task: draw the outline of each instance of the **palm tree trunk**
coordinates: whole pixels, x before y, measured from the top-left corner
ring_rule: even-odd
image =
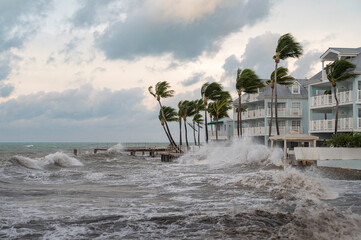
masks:
[[[241,114],[242,110],[241,105],[241,97],[239,97],[239,118],[240,122],[239,120],[240,133],[241,139],[242,137],[242,129],[243,131],[242,126],[242,118]]]
[[[174,141],[174,139],[173,139],[170,131],[165,117],[164,110],[160,101],[158,101],[161,109],[162,115],[163,118],[166,126],[167,132],[168,130],[169,137],[171,141],[171,143],[173,146],[174,147],[179,151],[181,152],[180,148],[178,148],[178,147]]]
[[[208,143],[208,134],[207,119],[207,106],[205,103],[205,129],[206,143]]]
[[[338,127],[338,110],[339,104],[337,96],[336,86],[332,87],[334,88],[334,95],[336,103],[335,112],[335,135],[337,135]]]
[[[216,141],[218,141],[218,114],[216,117]]]
[[[237,132],[239,138],[240,135],[240,114],[241,110],[240,106],[241,102],[241,94],[238,94],[239,98],[238,100],[238,104],[237,119]]]
[[[274,92],[274,88],[272,88],[271,104],[271,116],[269,124],[269,137],[270,137],[272,133],[272,129],[273,113],[273,108]]]
[[[194,137],[194,144],[196,147],[197,144],[195,130],[196,132],[195,126],[195,122],[193,122],[193,131],[194,135],[193,133]]]
[[[179,127],[180,137],[180,141],[179,145],[182,146],[182,135],[181,124],[182,118],[179,118]]]
[[[275,88],[274,86],[275,90],[275,117],[276,125],[277,135],[280,135],[278,120],[278,108],[277,104],[278,106],[277,99],[278,99],[277,92],[277,68],[278,64],[276,59],[275,70],[275,77],[274,75],[275,79],[274,81],[275,83]]]
[[[197,123],[198,127],[198,146],[200,146],[200,127],[199,123]]]
[[[187,136],[187,132],[186,119],[182,119],[184,120],[185,133],[185,137],[187,149],[188,149],[189,145]]]
[[[171,145],[172,145],[172,143],[168,133],[163,123],[162,126],[164,130]]]

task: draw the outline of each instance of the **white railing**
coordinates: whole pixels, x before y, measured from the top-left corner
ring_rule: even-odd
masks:
[[[330,119],[328,120],[315,120],[311,121],[310,132],[330,132],[334,131],[335,127],[335,123],[334,119]],[[351,131],[353,128],[353,118],[340,118],[342,119],[338,119],[338,124],[337,129],[341,131]],[[360,120],[359,123],[360,125]]]
[[[264,109],[258,109],[254,110],[248,110],[244,112],[240,113],[242,114],[242,119],[248,119],[259,118],[263,118],[265,117],[265,113]]]
[[[278,111],[278,117],[301,117],[302,115],[302,109],[300,108],[278,108],[277,113]],[[271,109],[267,109],[267,117],[271,117]],[[273,116],[275,116],[275,111],[273,111]]]
[[[335,106],[336,104],[336,102],[334,98],[334,94],[327,94],[325,95],[320,95],[311,97],[311,99],[310,104],[311,108],[316,107],[320,107]],[[339,92],[337,95],[339,102],[339,104],[353,103],[352,94],[352,90],[349,91]],[[360,92],[359,94],[359,99],[361,99],[360,96],[361,98]]]
[[[302,109],[300,108],[278,108],[278,116],[281,117],[302,117]],[[263,118],[265,117],[265,113],[264,109],[258,109],[254,110],[247,110],[246,112],[242,112],[242,119],[248,120],[247,119]],[[271,117],[271,110],[269,109],[267,109],[267,117]],[[275,112],[274,111],[273,116],[275,116]]]
[[[243,128],[242,130],[242,134],[246,136],[261,136],[268,135],[269,133],[269,128],[267,127],[250,127],[246,128]],[[286,134],[290,132],[295,132],[302,133],[302,128],[299,126],[293,126],[295,127],[289,126],[279,126],[280,134]],[[277,133],[275,125],[273,128],[272,126],[272,135],[276,135]],[[234,132],[234,136],[237,136],[237,129],[235,129]]]

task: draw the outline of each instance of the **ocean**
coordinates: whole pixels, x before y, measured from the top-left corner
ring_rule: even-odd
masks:
[[[170,163],[162,163],[159,157],[152,158],[146,155],[131,156],[122,150],[122,145],[114,143],[103,144],[89,143],[0,143],[0,239],[304,239],[361,239],[361,173],[356,171],[311,167],[290,167],[283,169],[281,160],[282,151],[276,148],[272,150],[247,138],[225,143],[210,144],[201,148],[194,147],[186,154]],[[95,147],[108,147],[109,151],[93,153]],[[74,156],[72,151],[78,148],[78,155]]]

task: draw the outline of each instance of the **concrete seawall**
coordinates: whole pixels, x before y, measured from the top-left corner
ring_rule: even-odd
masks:
[[[351,169],[361,170],[361,148],[330,148],[326,147],[318,148],[320,147],[313,148],[309,148],[297,147],[294,149],[296,161],[309,160],[317,160],[317,166],[331,167]]]

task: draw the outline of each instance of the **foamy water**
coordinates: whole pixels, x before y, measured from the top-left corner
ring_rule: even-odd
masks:
[[[247,138],[217,145],[213,144],[191,151],[173,163],[161,163],[159,158],[144,156],[132,157],[122,151],[122,146],[116,143],[109,151],[95,154],[85,147],[78,156],[72,156],[72,147],[46,146],[39,147],[36,143],[13,147],[0,145],[0,226],[0,238],[9,239],[191,239],[361,239],[361,183],[360,173],[317,168],[313,167],[305,169],[287,168],[283,170],[281,159],[283,152],[279,149],[271,150]]]

